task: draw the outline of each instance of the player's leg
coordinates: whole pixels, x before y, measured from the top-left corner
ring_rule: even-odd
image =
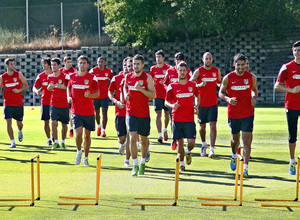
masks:
[[[77,121],[73,124],[75,124],[75,141],[77,149],[77,153],[75,159],[75,164],[78,165],[81,163],[82,151],[81,146],[83,141],[82,137],[83,133],[83,126],[81,126],[77,125],[78,127],[76,127],[77,122]],[[77,118],[76,120],[78,120]]]
[[[91,131],[86,128],[84,128],[84,153],[83,162],[83,166],[89,166],[88,157],[91,144],[91,135],[90,137]]]
[[[200,124],[200,128],[199,132],[202,143],[201,149],[200,156],[206,156],[207,143],[206,142],[206,123],[208,123],[209,122],[208,117],[208,107],[203,107],[199,106],[198,109],[199,110],[198,117],[198,123]]]
[[[168,108],[166,107],[165,106],[164,113],[164,124],[165,126],[163,130],[164,137],[164,141],[168,141],[168,137],[167,128],[170,120]]]
[[[102,137],[106,137],[106,133],[105,132],[107,131],[105,131],[108,119],[107,112],[108,112],[108,108],[103,108],[102,106],[102,131],[101,135]]]
[[[186,161],[187,165],[190,165],[192,161],[191,152],[193,149],[195,145],[196,131],[196,125],[194,121],[192,122],[187,122],[183,123],[182,122],[183,128],[184,137],[187,138],[187,145],[185,150],[186,156]]]
[[[162,143],[163,142],[162,131],[161,132],[162,125],[161,120],[162,110],[157,110],[156,113],[156,125],[158,133],[158,139],[157,139],[159,143]]]
[[[217,126],[218,110],[218,106],[216,105],[214,106],[208,107],[208,118],[210,126],[210,148],[208,157],[210,158],[214,158],[215,157],[215,153],[214,150],[217,134]]]
[[[137,118],[138,120],[138,132],[140,141],[141,149],[141,157],[139,171],[139,175],[143,175],[145,171],[145,164],[147,160],[147,163],[150,159],[149,145],[149,141],[148,137],[150,133],[150,117],[146,118]]]
[[[100,136],[101,134],[101,126],[100,119],[101,121],[100,115],[101,99],[93,99],[93,103],[95,111],[95,118],[97,125],[97,136]]]

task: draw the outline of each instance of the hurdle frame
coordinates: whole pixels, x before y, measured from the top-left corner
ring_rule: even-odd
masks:
[[[173,203],[141,203],[143,204],[137,203],[133,203],[132,206],[141,206],[141,210],[145,210],[145,206],[175,206],[177,205],[178,197],[179,179],[180,160],[180,153],[178,153],[176,158],[175,177],[175,188],[174,197],[172,198],[154,197],[136,197],[133,199],[138,200],[173,200]]]
[[[0,204],[0,207],[23,207],[34,206],[35,197],[34,188],[34,161],[36,158],[37,162],[37,192],[38,196],[36,199],[36,200],[40,200],[40,159],[39,154],[38,154],[33,157],[32,157],[30,161],[31,165],[31,198],[29,199],[0,199],[1,203],[3,201],[31,201],[31,203],[29,204]]]
[[[257,201],[261,201],[284,202],[297,202],[299,197],[299,176],[300,160],[300,156],[299,154],[297,159],[296,182],[296,192],[295,199],[264,199],[256,198],[253,200]],[[270,204],[261,204],[261,207],[289,207],[300,208],[300,205],[288,205]]]
[[[96,193],[95,197],[84,197],[66,196],[59,196],[59,198],[64,199],[82,200],[95,200],[95,203],[76,202],[58,202],[58,205],[98,205],[99,203],[99,199],[100,181],[101,163],[101,153],[100,153],[97,158],[97,162],[96,177]]]
[[[223,203],[201,203],[202,206],[224,206],[222,207],[229,206],[242,206],[243,190],[243,166],[244,162],[242,157],[239,155],[238,154],[236,171],[235,178],[235,190],[234,197],[233,199],[229,198],[219,198],[201,197],[197,197],[198,200],[220,201],[237,201],[238,188],[239,172],[240,172],[240,195],[239,204]],[[240,171],[239,170],[240,168]]]

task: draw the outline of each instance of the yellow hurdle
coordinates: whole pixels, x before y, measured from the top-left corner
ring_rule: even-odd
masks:
[[[36,158],[37,162],[37,186],[38,196],[36,199],[36,200],[40,200],[40,161],[39,154],[37,154],[37,155],[32,158],[31,157],[30,163],[31,161],[31,199],[0,199],[0,201],[31,201],[31,204],[0,204],[0,207],[19,207],[34,206],[35,197],[34,194],[34,161]]]
[[[175,179],[175,190],[174,197],[167,198],[159,197],[137,197],[133,199],[138,200],[173,200],[173,203],[152,203],[142,203],[144,204],[136,203],[132,204],[132,206],[141,206],[141,210],[145,210],[145,206],[176,206],[177,204],[178,197],[179,179],[180,160],[180,155],[178,152],[176,159]]]
[[[96,196],[94,197],[84,197],[66,196],[59,196],[59,198],[64,199],[84,200],[95,200],[95,203],[91,203],[75,202],[58,202],[58,205],[98,205],[99,203],[99,193],[100,181],[101,163],[101,154],[99,154],[97,158],[97,163],[96,180]]]
[[[298,201],[299,191],[299,170],[300,160],[300,156],[298,155],[297,163],[296,178],[296,194],[295,199],[267,199],[256,198],[255,201],[268,201],[279,202],[277,201],[284,202],[294,202]],[[287,205],[265,204],[261,204],[261,207],[300,207],[300,206],[294,205]]]
[[[235,183],[234,198],[219,198],[201,197],[197,197],[197,199],[201,200],[220,201],[237,201],[238,191],[238,186],[239,174],[240,176],[240,193],[239,204],[235,204],[215,203],[201,203],[202,206],[242,206],[243,188],[243,166],[244,162],[242,157],[239,155],[238,154],[236,171],[235,178]]]

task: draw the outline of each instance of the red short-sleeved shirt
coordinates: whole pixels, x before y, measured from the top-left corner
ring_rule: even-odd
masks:
[[[122,72],[120,72],[120,74],[116,76],[113,77],[110,84],[109,89],[110,92],[115,93],[115,98],[119,101],[121,100],[120,97],[121,92],[123,92],[122,90],[123,88],[122,83],[123,85],[124,76]],[[125,117],[126,115],[126,107],[125,107],[122,109],[118,108],[117,104],[116,106],[115,104],[115,115],[118,116]]]
[[[159,98],[164,99],[166,94],[166,90],[163,84],[164,79],[167,71],[171,66],[170,65],[165,63],[163,67],[159,68],[158,65],[155,65],[151,67],[149,75],[150,74],[154,80],[154,84],[155,88],[156,98]]]
[[[78,115],[85,116],[89,116],[94,115],[94,108],[92,98],[88,98],[84,97],[84,93],[89,90],[92,93],[97,90],[99,90],[99,88],[96,76],[92,74],[87,72],[84,76],[79,76],[78,73],[74,73],[70,75],[70,80],[69,78],[68,86],[71,90],[71,96],[73,100],[73,102],[71,106],[71,112]]]
[[[38,75],[35,81],[34,86],[36,88],[42,87],[41,104],[44,105],[50,105],[51,95],[51,91],[49,91],[47,90],[48,84],[48,76],[51,74],[47,75],[44,70],[43,72]]]
[[[165,80],[164,78],[163,84],[166,90],[167,90],[167,88],[170,83],[177,82],[178,80],[178,73],[175,67],[176,66],[169,68],[166,73]],[[189,68],[188,70],[187,77],[188,81],[190,79],[192,75],[192,72]]]
[[[65,68],[66,67],[62,67],[60,70],[62,73],[67,74],[73,73],[77,71],[74,67],[70,67],[67,71]]]
[[[285,84],[287,88],[293,88],[297,86],[300,86],[300,65],[298,64],[293,60],[293,61],[283,65],[280,70],[278,76],[277,81],[278,81]],[[292,94],[294,93],[286,93],[285,102],[285,108],[295,110],[300,110],[300,93]]]
[[[106,67],[105,66],[104,70],[100,70],[100,68],[99,67],[95,67],[90,70],[90,73],[94,74],[97,78],[100,91],[100,96],[96,99],[100,99],[107,98],[108,96],[108,90],[109,82],[112,78],[114,75],[111,69],[110,69]]]
[[[166,96],[166,100],[171,103],[176,103],[177,101],[180,106],[180,107],[176,109],[172,109],[172,120],[178,122],[193,122],[194,120],[194,96],[198,96],[198,90],[196,86],[196,83],[188,80],[186,84],[181,84],[178,82],[171,83],[168,87]]]
[[[23,101],[22,92],[18,93],[15,93],[11,90],[15,89],[19,89],[22,88],[22,83],[19,77],[19,71],[14,71],[12,75],[11,76],[6,72],[1,76],[2,78],[4,89],[5,87],[3,98],[4,96],[4,105],[7,106],[23,106]]]
[[[65,108],[69,106],[67,99],[67,93],[66,89],[62,89],[55,87],[54,87],[51,92],[51,100],[50,104],[55,107],[60,108]],[[51,84],[51,83],[56,84],[61,84],[67,86],[68,84],[69,75],[66,75],[62,73],[58,76],[56,77],[53,73],[48,76],[48,83]]]

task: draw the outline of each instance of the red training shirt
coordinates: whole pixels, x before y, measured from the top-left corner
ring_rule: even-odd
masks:
[[[108,92],[109,80],[111,80],[114,75],[111,69],[110,69],[106,67],[105,66],[104,70],[100,70],[100,68],[99,67],[95,67],[90,70],[90,73],[94,74],[97,78],[100,91],[100,96],[96,99],[100,99],[107,98],[108,96]]]
[[[158,98],[165,99],[166,91],[165,87],[164,87],[163,83],[167,70],[171,67],[170,65],[165,63],[163,67],[159,68],[158,65],[155,65],[150,68],[150,74],[154,80],[154,84],[155,88],[156,98]]]
[[[51,74],[47,75],[44,70],[43,72],[38,75],[35,81],[34,86],[36,88],[42,87],[41,104],[44,105],[50,105],[51,95],[51,91],[47,90],[48,84],[48,76]]]
[[[7,106],[23,106],[23,101],[22,92],[18,93],[15,93],[11,90],[15,89],[19,89],[22,88],[22,83],[19,77],[20,72],[15,70],[11,76],[6,72],[3,75],[2,73],[2,78],[4,89],[5,87],[3,98],[4,96],[4,105]]]
[[[67,99],[67,93],[66,89],[61,89],[56,87],[58,86],[56,86],[52,89],[51,94],[51,100],[50,104],[55,107],[60,108],[65,108],[69,106]],[[67,86],[68,84],[69,75],[65,75],[62,73],[61,72],[59,76],[56,77],[53,73],[48,76],[48,83],[51,84],[51,83],[56,84],[61,84]]]
[[[125,77],[124,78],[123,72],[120,72],[120,74],[116,76],[113,77],[110,84],[109,89],[110,92],[115,93],[115,97],[118,101],[122,100],[120,98],[120,96],[123,91],[122,92],[123,86],[123,81]],[[116,116],[125,117],[126,115],[126,107],[125,107],[122,109],[120,109],[116,104],[115,106],[115,114]]]

